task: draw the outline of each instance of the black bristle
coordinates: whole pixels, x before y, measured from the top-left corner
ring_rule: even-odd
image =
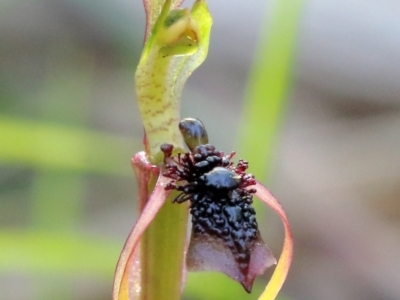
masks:
[[[172,202],[181,203],[189,200],[193,226],[193,234],[207,234],[223,240],[225,244],[231,251],[240,269],[248,269],[250,258],[250,252],[256,239],[259,234],[257,222],[255,220],[255,210],[251,207],[253,194],[257,191],[246,188],[256,183],[253,175],[244,173],[248,167],[247,161],[240,160],[235,167],[231,161],[235,153],[225,156],[223,152],[215,150],[214,146],[208,144],[195,146],[190,152],[173,157],[169,156],[170,148],[164,145],[162,149],[167,149],[165,157],[165,170],[162,174],[166,177],[171,178],[171,182],[165,188],[182,192]]]

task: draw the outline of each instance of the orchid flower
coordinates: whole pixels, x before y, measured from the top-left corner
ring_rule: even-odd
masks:
[[[203,124],[198,120],[188,118],[180,121],[179,108],[180,95],[186,79],[206,58],[212,21],[205,0],[196,0],[191,10],[179,8],[181,0],[143,0],[147,17],[144,49],[135,76],[135,87],[145,133],[144,143],[145,151],[137,153],[131,161],[137,180],[139,195],[139,218],[128,237],[117,264],[113,292],[113,300],[152,299],[179,299],[184,285],[187,271],[219,271],[239,282],[250,293],[255,277],[277,262],[261,237],[252,205],[253,195],[272,208],[282,219],[285,231],[284,245],[273,275],[259,299],[275,299],[285,280],[291,263],[293,246],[289,224],[283,208],[270,192],[251,175],[246,173],[248,162],[241,160],[235,165],[231,160],[235,154],[226,155],[208,143],[207,133]],[[192,217],[192,231],[189,243],[186,235],[189,211]],[[185,143],[189,151],[184,150]]]

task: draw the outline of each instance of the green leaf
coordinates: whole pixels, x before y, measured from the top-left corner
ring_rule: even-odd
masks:
[[[42,122],[3,115],[0,115],[0,132],[2,132],[2,141],[0,145],[0,162],[15,165],[28,165],[39,169],[50,170],[60,170],[78,172],[89,172],[112,175],[130,175],[130,169],[126,163],[131,155],[132,144],[136,143],[132,139],[122,136],[118,136],[90,130],[83,128],[62,125],[49,122]],[[137,146],[140,142],[136,141]]]
[[[50,273],[48,272],[71,274],[82,273],[97,277],[110,277],[115,267],[113,260],[118,253],[118,242],[105,238],[98,239],[91,237],[75,233],[39,231],[41,230],[30,231],[10,230],[1,229],[0,232],[0,273],[17,271],[37,273]],[[29,244],[29,252],[27,249]]]

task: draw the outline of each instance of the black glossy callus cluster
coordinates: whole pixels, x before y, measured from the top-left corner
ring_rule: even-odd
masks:
[[[224,241],[225,245],[230,249],[241,269],[245,269],[249,267],[250,253],[253,245],[259,234],[254,210],[252,206],[252,198],[255,190],[247,187],[256,184],[253,175],[244,173],[249,165],[241,159],[235,167],[231,161],[235,153],[225,156],[223,152],[217,151],[214,146],[208,144],[196,146],[191,152],[180,154],[176,157],[172,157],[172,145],[164,145],[165,163],[166,171],[162,174],[172,180],[165,189],[173,189],[181,192],[173,201],[179,203],[190,200],[190,212],[192,216],[192,234],[208,234]]]

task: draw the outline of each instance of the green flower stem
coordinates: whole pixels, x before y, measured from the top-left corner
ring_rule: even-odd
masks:
[[[175,300],[180,299],[182,285],[181,280],[183,275],[182,271],[184,267],[184,253],[186,237],[186,230],[188,214],[188,210],[187,205],[174,205],[171,201],[174,196],[173,192],[142,237],[141,242],[141,267],[142,271],[141,276],[141,299],[156,299]]]
[[[182,149],[182,139],[178,125],[180,118],[180,97],[184,84],[189,76],[204,60],[208,51],[209,38],[212,21],[204,0],[197,0],[190,11],[186,9],[171,9],[171,0],[166,0],[146,42],[135,76],[135,86],[137,98],[145,132],[145,148],[149,161],[156,166],[162,163],[163,157],[160,146],[165,143],[173,144],[176,149]],[[176,205],[170,201],[177,195],[172,192],[164,205],[141,237],[140,244],[141,290],[139,299],[158,299],[173,300],[180,299],[184,266],[184,259],[188,212],[188,205]],[[156,179],[152,174],[147,186],[150,195],[154,188]],[[151,10],[147,7],[148,12],[159,11],[154,6]],[[138,205],[143,208],[144,202]]]

